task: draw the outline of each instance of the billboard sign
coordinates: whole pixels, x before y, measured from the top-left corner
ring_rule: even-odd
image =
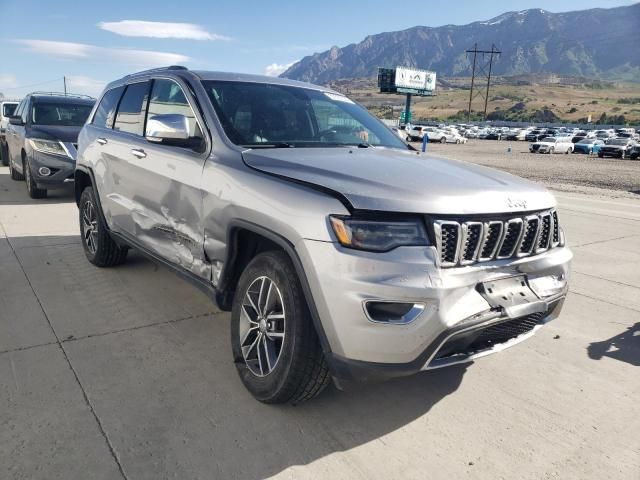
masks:
[[[429,71],[398,66],[395,73],[395,86],[399,89],[415,90],[422,92],[432,92],[435,90],[436,82],[436,73]]]

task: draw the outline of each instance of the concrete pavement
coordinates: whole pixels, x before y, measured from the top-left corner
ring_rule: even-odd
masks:
[[[0,479],[244,479],[277,478],[314,479],[589,478],[638,479],[640,465],[640,201],[559,193],[560,217],[575,255],[571,288],[562,316],[516,347],[465,366],[443,369],[343,393],[330,387],[321,397],[297,407],[267,406],[254,401],[239,382],[230,356],[228,314],[219,312],[204,294],[164,269],[134,254],[123,267],[99,270],[86,262],[77,234],[77,211],[69,190],[43,201],[29,200],[23,183],[11,182],[6,168],[0,168]]]

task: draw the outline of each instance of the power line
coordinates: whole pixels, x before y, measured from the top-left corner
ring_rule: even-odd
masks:
[[[473,55],[473,61],[471,87],[467,117],[467,121],[470,121],[472,103],[474,99],[479,96],[484,97],[484,106],[483,119],[486,120],[489,92],[494,55],[498,56],[501,52],[492,44],[491,50],[478,50],[476,42],[472,50],[466,50],[467,56],[472,53]],[[480,71],[479,75],[486,77],[486,90],[484,93],[482,89],[480,89],[474,94],[474,90],[476,74],[476,70]],[[482,55],[482,62],[478,63],[477,58],[478,53]],[[485,57],[486,55],[489,55],[488,62]]]
[[[65,77],[60,77],[53,80],[46,81],[33,84],[19,86],[6,88],[2,87],[2,91],[21,89],[25,89],[43,85],[50,84],[55,82],[59,82],[65,79],[63,78]]]

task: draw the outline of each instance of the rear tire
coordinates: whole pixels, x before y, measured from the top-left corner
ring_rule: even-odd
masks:
[[[442,137],[440,140],[441,145],[442,144],[446,143],[446,137]]]
[[[257,255],[249,264],[241,275],[234,296],[231,320],[231,337],[233,357],[240,378],[244,385],[257,400],[266,403],[289,403],[294,405],[315,397],[326,387],[330,380],[329,372],[296,271],[288,255],[281,251],[269,251]]]
[[[31,199],[41,199],[47,197],[47,190],[38,188],[33,178],[31,168],[28,159],[23,158],[23,171],[28,193]]]
[[[84,251],[89,262],[99,267],[111,267],[119,265],[125,262],[128,250],[126,247],[121,247],[111,238],[104,219],[99,208],[94,191],[92,187],[86,187],[81,194],[79,205],[79,218],[81,239]]]

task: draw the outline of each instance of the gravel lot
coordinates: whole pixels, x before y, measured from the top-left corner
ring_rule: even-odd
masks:
[[[427,152],[440,157],[467,161],[503,170],[532,180],[541,182],[555,190],[583,190],[579,187],[590,187],[640,194],[640,160],[624,160],[608,158],[601,159],[596,156],[590,156],[579,154],[564,155],[560,154],[554,155],[531,154],[528,150],[529,142],[514,142],[487,140],[471,140],[463,145],[433,143],[427,146]],[[620,196],[609,192],[601,192],[613,196]],[[415,148],[420,148],[420,144],[414,143]],[[507,151],[510,145],[512,152]]]

